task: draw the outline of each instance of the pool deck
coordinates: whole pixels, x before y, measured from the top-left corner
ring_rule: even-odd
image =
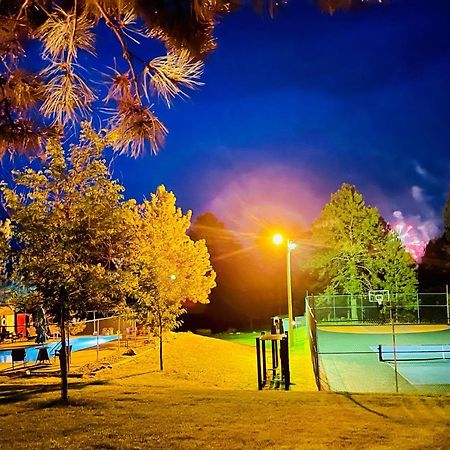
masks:
[[[49,375],[54,372],[59,372],[59,359],[50,355],[50,363],[42,364],[37,364],[33,361],[27,362],[25,365],[21,363],[15,363],[15,369],[12,370],[12,362],[0,363],[0,377],[3,375],[19,374],[26,371],[44,373]],[[70,373],[79,373],[81,368],[88,364],[97,362],[97,348],[91,348],[75,351],[71,353]],[[98,360],[100,361],[109,358],[122,354],[127,348],[122,340],[119,348],[119,341],[115,340],[110,342],[105,343],[99,346]],[[0,344],[0,350],[7,350],[15,348],[34,347],[38,347],[38,344],[26,340],[4,343]],[[129,343],[130,347],[137,345],[139,346],[139,343],[130,338]],[[45,344],[57,344],[60,339],[51,339]]]

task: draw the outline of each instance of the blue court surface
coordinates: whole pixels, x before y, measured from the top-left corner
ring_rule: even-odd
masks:
[[[450,345],[418,345],[396,346],[394,355],[394,347],[386,345],[381,347],[381,357],[394,369],[394,356],[397,361],[397,372],[410,383],[414,385],[423,385],[446,384],[450,385]],[[371,346],[372,350],[378,352],[378,347]]]
[[[334,332],[318,329],[319,364],[324,386],[332,391],[339,392],[396,392],[396,380],[393,360],[392,335],[387,333],[361,334],[346,332]],[[450,393],[450,328],[442,331],[406,333],[396,335],[397,379],[399,392],[442,393]],[[383,362],[379,360],[379,345],[381,345]]]

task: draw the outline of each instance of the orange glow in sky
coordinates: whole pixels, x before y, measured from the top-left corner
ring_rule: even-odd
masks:
[[[318,215],[324,203],[314,192],[312,177],[308,176],[309,180],[297,170],[275,165],[267,166],[261,165],[250,170],[245,171],[233,170],[224,178],[220,188],[206,209],[212,212],[244,241],[250,240],[264,232],[272,231],[270,237],[276,232],[281,232],[291,239],[295,239],[294,232],[309,225]]]

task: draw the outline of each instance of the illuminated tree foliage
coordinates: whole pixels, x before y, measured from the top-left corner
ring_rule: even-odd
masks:
[[[159,339],[160,351],[160,369],[163,370],[163,332],[175,329],[179,324],[177,317],[184,312],[183,306],[187,303],[209,303],[208,296],[215,285],[215,273],[210,263],[208,250],[203,239],[195,242],[186,234],[190,225],[191,211],[183,214],[180,208],[176,208],[176,199],[174,194],[166,190],[164,186],[159,186],[155,194],[151,194],[151,200],[146,200],[137,207],[138,225],[136,231],[137,254],[132,269],[137,276],[138,286],[134,294],[134,302],[130,305],[140,322],[146,324]]]
[[[393,293],[415,292],[417,281],[415,265],[413,259],[403,247],[397,235],[389,229],[377,209],[366,205],[361,194],[352,185],[343,184],[341,188],[331,196],[331,200],[323,209],[319,217],[312,225],[312,238],[314,250],[309,266],[314,270],[326,292],[336,294],[362,294],[371,289],[388,289]]]
[[[109,310],[125,299],[126,292],[131,289],[133,277],[122,269],[122,263],[130,259],[132,233],[129,223],[133,217],[131,205],[122,201],[123,187],[111,178],[105,162],[101,157],[105,141],[86,127],[80,145],[72,146],[66,158],[60,141],[52,139],[47,143],[44,154],[46,158],[43,171],[30,168],[14,173],[15,190],[3,186],[2,192],[5,204],[10,216],[17,248],[14,255],[12,279],[21,285],[31,288],[31,297],[60,323],[62,351],[61,352],[62,400],[67,402],[67,377],[65,332],[68,321],[73,314],[83,315],[87,309]]]
[[[116,152],[138,156],[147,145],[155,154],[163,144],[168,131],[155,112],[155,100],[159,99],[169,107],[176,96],[188,96],[187,91],[202,86],[203,57],[215,48],[214,29],[221,18],[238,7],[244,0],[79,0],[11,0],[0,2],[0,158],[7,152],[32,154],[41,151],[46,141],[77,122],[91,117],[94,109],[98,112],[106,110],[98,105],[102,100],[110,114],[106,127],[109,131],[109,142]],[[321,9],[331,14],[338,9],[347,9],[356,4],[366,5],[372,2],[355,0],[317,0]],[[288,1],[266,0],[253,0],[258,9],[268,10],[271,15]],[[160,41],[165,47],[163,54],[150,56],[144,52],[148,41]],[[110,44],[108,54],[97,55],[99,35]],[[107,84],[107,88],[104,92],[99,86]],[[34,61],[33,70],[27,61]]]
[[[10,255],[10,240],[12,236],[12,232],[9,219],[8,219],[3,222],[0,222],[0,280],[3,281],[6,276],[6,265],[9,259]]]

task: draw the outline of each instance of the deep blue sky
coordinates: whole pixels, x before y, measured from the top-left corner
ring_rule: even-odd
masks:
[[[178,99],[170,110],[157,103],[156,112],[170,130],[166,144],[157,157],[149,153],[136,160],[121,155],[113,164],[114,173],[126,187],[127,196],[141,200],[162,183],[174,191],[182,209],[193,209],[195,215],[210,209],[230,227],[243,233],[258,233],[260,226],[287,221],[308,224],[343,182],[355,184],[370,204],[377,206],[388,221],[402,217],[418,229],[420,239],[437,232],[450,180],[450,26],[450,0],[392,0],[386,5],[331,16],[324,14],[309,0],[292,0],[273,20],[245,9],[226,17],[217,27],[218,48],[206,60],[203,87],[186,100]],[[108,39],[100,42],[99,55],[106,55],[114,47]],[[159,50],[153,42],[150,51]]]
[[[438,223],[449,186],[450,162],[450,26],[450,2],[446,0],[391,0],[388,5],[351,13],[322,14],[307,0],[291,0],[288,6],[273,20],[244,10],[225,18],[217,28],[218,48],[206,61],[203,89],[192,93],[190,100],[178,100],[170,111],[160,113],[170,131],[165,147],[157,157],[148,155],[136,160],[120,158],[115,165],[115,171],[127,188],[129,196],[139,197],[163,183],[175,192],[182,207],[193,209],[196,214],[210,208],[229,224],[244,231],[249,224],[242,217],[250,213],[254,223],[268,214],[267,209],[289,210],[294,220],[309,222],[343,181],[353,183],[363,192],[367,201],[380,209],[387,220],[392,220],[392,213],[398,209],[418,226],[427,221]]]

